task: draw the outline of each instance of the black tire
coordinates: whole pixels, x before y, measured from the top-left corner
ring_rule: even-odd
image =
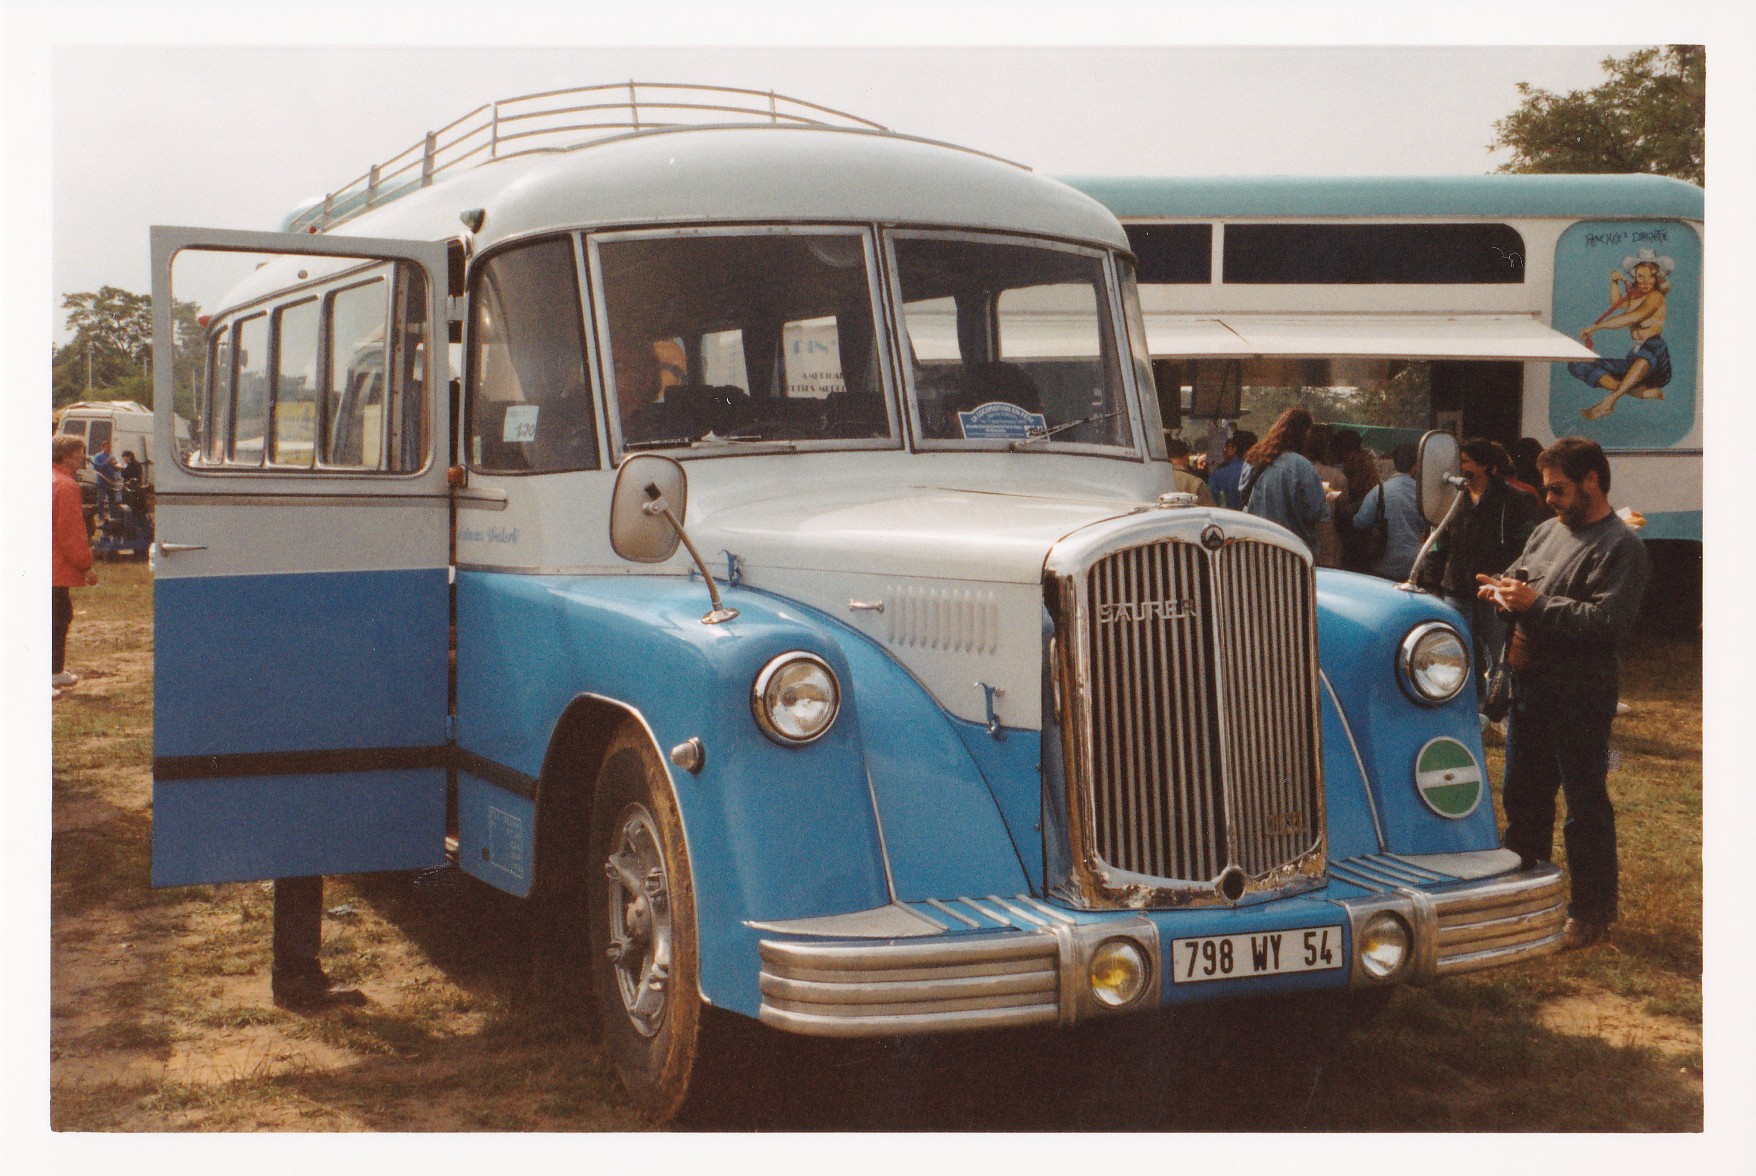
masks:
[[[698,945],[691,873],[681,825],[666,774],[643,730],[629,725],[611,739],[600,768],[591,816],[585,917],[589,925],[591,972],[602,1041],[626,1090],[645,1116],[659,1123],[668,1122],[682,1110],[697,1076],[704,1012],[699,991]]]

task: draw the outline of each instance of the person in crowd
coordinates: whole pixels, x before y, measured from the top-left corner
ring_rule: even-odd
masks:
[[[1516,464],[1504,447],[1497,442],[1488,441],[1492,458],[1491,474],[1502,479],[1507,486],[1529,496],[1535,502],[1540,502],[1541,493],[1536,484],[1519,478],[1516,469]]]
[[[1418,508],[1416,486],[1412,474],[1417,454],[1416,445],[1405,443],[1395,446],[1391,458],[1395,473],[1366,494],[1350,520],[1356,534],[1379,529],[1384,537],[1380,554],[1365,570],[1375,575],[1401,582],[1407,579],[1427,531],[1427,521]]]
[[[117,467],[120,480],[122,505],[127,508],[126,524],[127,528],[126,539],[131,543],[142,543],[146,541],[146,500],[143,467],[132,450],[124,450]]]
[[[90,459],[95,477],[98,494],[97,507],[97,516],[101,521],[113,515],[115,505],[120,501],[121,479],[117,461],[110,451],[110,442],[106,440],[100,443]]]
[[[1505,641],[1505,623],[1491,604],[1476,595],[1477,575],[1503,570],[1519,554],[1541,514],[1534,499],[1512,488],[1493,472],[1499,461],[1493,443],[1479,438],[1465,441],[1461,446],[1460,471],[1467,484],[1466,499],[1429,556],[1429,567],[1424,570],[1423,582],[1431,584],[1436,577],[1438,588],[1466,620],[1470,633],[1479,688],[1488,667],[1498,660]]]
[[[1368,528],[1363,530],[1354,528],[1352,521],[1367,495],[1381,483],[1375,456],[1365,448],[1358,433],[1350,429],[1336,430],[1331,446],[1331,456],[1343,475],[1340,497],[1332,497],[1331,504],[1340,552],[1340,567],[1359,572],[1368,572],[1383,552],[1376,541],[1377,533]]]
[[[1537,466],[1537,460],[1543,450],[1542,444],[1534,438],[1524,437],[1515,443],[1511,454],[1514,471],[1513,477],[1508,477],[1508,482],[1528,490],[1538,501],[1543,518],[1552,517],[1554,512],[1548,505],[1541,490],[1541,476]]]
[[[1599,444],[1572,436],[1558,441],[1538,458],[1544,493],[1556,515],[1537,526],[1515,559],[1498,573],[1477,576],[1481,601],[1509,613],[1516,622],[1508,659],[1515,680],[1509,719],[1503,803],[1508,822],[1503,843],[1527,861],[1551,861],[1557,790],[1564,798],[1567,811],[1563,829],[1572,897],[1563,934],[1563,948],[1578,949],[1601,941],[1618,915],[1618,862],[1614,809],[1607,790],[1608,742],[1619,689],[1619,648],[1633,631],[1650,571],[1645,546],[1607,504],[1612,472]]]
[[[1319,553],[1321,524],[1331,522],[1331,513],[1321,478],[1301,451],[1313,426],[1309,411],[1295,405],[1283,411],[1263,438],[1245,454],[1247,466],[1240,478],[1241,509],[1285,526],[1305,542],[1315,558]]]
[[[1188,443],[1179,438],[1169,437],[1166,441],[1167,453],[1174,472],[1175,483],[1177,491],[1196,495],[1198,505],[1211,507],[1216,505],[1215,499],[1207,483],[1190,469],[1191,449]]]
[[[52,440],[52,698],[60,698],[62,688],[74,685],[80,677],[65,668],[65,646],[73,615],[71,588],[95,586],[98,581],[93,565],[93,555],[83,515],[81,494],[76,475],[86,462],[85,441],[77,436],[59,435]]]
[[[1246,466],[1244,456],[1258,442],[1257,434],[1248,430],[1237,430],[1224,443],[1221,462],[1213,472],[1210,479],[1210,488],[1219,506],[1235,509],[1242,509],[1242,500],[1239,488],[1239,479]]]

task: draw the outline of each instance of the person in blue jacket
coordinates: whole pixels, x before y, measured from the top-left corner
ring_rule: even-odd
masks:
[[[1225,441],[1222,453],[1222,460],[1212,473],[1209,483],[1209,487],[1219,506],[1234,509],[1241,509],[1241,493],[1239,489],[1239,480],[1245,468],[1244,456],[1258,441],[1257,434],[1248,430],[1237,430]]]
[[[1309,460],[1299,453],[1314,423],[1306,409],[1294,406],[1283,411],[1263,438],[1244,455],[1247,466],[1240,479],[1242,510],[1280,524],[1297,534],[1316,558],[1319,551],[1319,525],[1332,517],[1322,480]]]

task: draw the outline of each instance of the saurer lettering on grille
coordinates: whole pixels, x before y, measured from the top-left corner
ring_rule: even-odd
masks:
[[[1194,618],[1197,612],[1195,602],[1191,600],[1159,600],[1111,603],[1100,604],[1098,619],[1100,624],[1110,624],[1122,621],[1170,620]]]

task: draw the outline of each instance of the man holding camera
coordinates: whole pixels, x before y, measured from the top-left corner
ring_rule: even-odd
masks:
[[[1562,438],[1537,458],[1545,501],[1557,513],[1534,529],[1517,561],[1503,576],[1477,575],[1478,595],[1514,616],[1516,623],[1507,657],[1514,676],[1514,696],[1508,722],[1504,806],[1508,823],[1503,843],[1528,861],[1550,859],[1558,789],[1567,801],[1564,834],[1572,892],[1562,947],[1578,949],[1599,942],[1617,916],[1617,855],[1614,811],[1606,787],[1609,736],[1618,696],[1619,646],[1633,630],[1650,570],[1644,546],[1607,504],[1611,470],[1599,444],[1582,438]]]

